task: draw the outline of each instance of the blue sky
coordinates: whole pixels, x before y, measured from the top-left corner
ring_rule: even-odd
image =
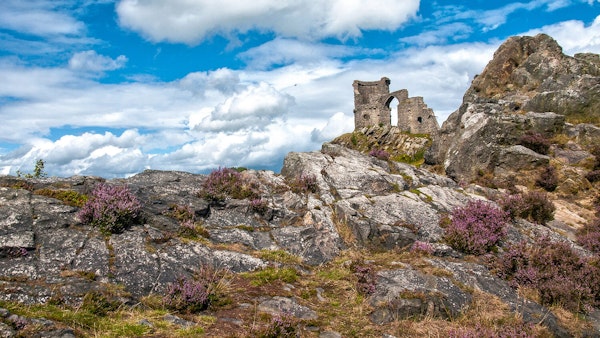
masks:
[[[556,38],[566,54],[581,52],[600,53],[600,0],[470,1],[364,0],[252,0],[1,0],[0,9],[0,174],[31,171],[36,159],[45,159],[47,173],[58,176],[83,175],[121,177],[152,169],[204,172],[222,166],[241,166],[278,171],[287,152],[318,150],[322,143],[353,129],[352,80],[376,81],[383,76],[391,78],[391,90],[408,89],[410,96],[422,96],[441,122],[458,107],[473,77],[483,69],[499,45],[510,36],[546,33]]]

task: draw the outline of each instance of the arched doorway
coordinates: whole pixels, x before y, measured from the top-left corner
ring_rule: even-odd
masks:
[[[393,126],[397,126],[398,124],[398,113],[399,99],[392,95],[388,97],[387,97],[385,101],[383,101],[385,108],[390,114],[390,125]]]
[[[399,102],[397,98],[393,97],[392,96],[392,100],[389,101],[388,106],[391,116],[391,125],[394,126],[398,126],[398,108]]]

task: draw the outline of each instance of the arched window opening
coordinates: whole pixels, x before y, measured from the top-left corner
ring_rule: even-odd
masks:
[[[388,103],[388,108],[390,109],[391,119],[391,125],[394,126],[398,126],[398,107],[399,103],[398,99],[394,98]]]
[[[422,122],[422,117],[418,117],[417,119],[418,123],[422,123],[423,121]]]

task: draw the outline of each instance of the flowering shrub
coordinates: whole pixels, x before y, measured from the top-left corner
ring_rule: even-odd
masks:
[[[257,335],[258,337],[265,338],[294,338],[298,336],[297,323],[291,315],[287,314],[281,315],[275,315],[272,319],[270,324],[264,331]]]
[[[597,262],[581,257],[566,243],[553,243],[547,238],[543,238],[530,245],[522,242],[507,249],[504,254],[493,260],[493,266],[500,277],[508,280],[509,284],[514,287],[519,286],[527,286],[538,290],[542,304],[547,305],[559,304],[570,310],[577,311],[584,311],[586,306],[597,306],[600,302],[600,267]]]
[[[78,215],[83,223],[99,227],[100,230],[107,233],[117,233],[122,231],[129,226],[139,220],[142,205],[126,186],[115,186],[101,183],[97,185]]]
[[[236,170],[229,168],[220,168],[211,172],[203,183],[202,186],[202,191],[200,192],[200,196],[214,201],[222,201],[229,197],[236,199],[243,199],[256,197],[257,193],[254,186],[248,180],[244,179],[243,175]]]
[[[389,159],[390,155],[389,153],[384,150],[376,149],[374,149],[369,152],[369,155],[377,158],[381,160],[385,160],[386,161]]]
[[[577,242],[582,246],[589,250],[594,252],[600,255],[600,218],[596,218],[593,222],[587,224],[577,231]]]
[[[599,170],[600,168],[600,146],[594,146],[590,151],[591,154],[594,158],[594,165],[592,169],[595,170]]]
[[[499,204],[506,213],[513,219],[517,217],[523,218],[539,224],[544,224],[554,218],[553,214],[555,210],[553,203],[548,198],[547,194],[543,192],[532,191],[523,195],[519,194],[505,196],[498,201]]]
[[[429,255],[433,254],[434,250],[430,243],[427,242],[415,241],[411,247],[410,251],[412,252]]]
[[[190,206],[182,206],[175,204],[171,204],[173,205],[170,205],[168,210],[163,213],[164,215],[172,217],[181,222],[186,222],[184,221],[192,220],[193,221],[195,217],[195,214],[193,210]]]
[[[471,254],[481,255],[493,248],[506,234],[505,224],[508,218],[508,214],[501,210],[486,202],[478,200],[469,202],[466,206],[454,209],[451,214],[451,221],[445,230],[445,239],[449,245],[458,250]]]
[[[219,280],[219,273],[210,267],[205,266],[198,271],[193,277],[179,277],[176,282],[169,284],[163,298],[163,304],[169,309],[181,312],[194,313],[207,309],[211,303],[217,299],[217,295]]]
[[[549,140],[541,134],[533,132],[528,132],[519,139],[519,143],[524,146],[540,154],[547,155],[551,144]]]
[[[552,166],[547,166],[543,172],[540,175],[536,181],[536,185],[543,188],[547,191],[553,191],[557,188],[558,184],[558,177],[555,168]]]
[[[522,217],[527,207],[524,202],[524,200],[521,194],[515,194],[513,195],[506,195],[501,198],[498,203],[503,210],[508,213],[509,216],[512,220],[518,217]]]
[[[310,192],[315,193],[318,189],[318,185],[316,179],[317,178],[313,175],[301,174],[301,175],[287,182],[293,192],[298,193],[306,193]]]
[[[0,247],[0,258],[7,257],[14,258],[23,257],[28,255],[28,252],[26,248],[20,247]]]
[[[250,201],[250,209],[257,213],[261,214],[265,213],[268,209],[268,202],[265,200],[261,198],[256,198]]]
[[[542,225],[554,219],[554,214],[555,208],[552,202],[548,199],[548,195],[544,192],[535,191],[531,191],[523,196],[523,202],[526,207],[522,216],[523,218],[527,218],[531,221]]]
[[[592,183],[600,181],[600,170],[595,170],[588,172],[585,177],[586,177],[587,180]]]
[[[178,231],[178,236],[189,239],[197,239],[200,237],[209,238],[210,236],[209,232],[201,225],[196,223],[192,220],[188,220],[181,222]]]
[[[368,296],[372,295],[376,289],[376,277],[375,272],[372,266],[366,265],[357,264],[353,264],[352,269],[354,274],[357,278],[357,291],[361,294]]]

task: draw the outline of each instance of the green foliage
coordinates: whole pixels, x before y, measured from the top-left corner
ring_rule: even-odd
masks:
[[[34,191],[34,194],[45,196],[57,199],[63,201],[67,205],[77,207],[83,207],[88,200],[88,196],[84,194],[81,194],[75,191],[71,190],[56,190],[44,188]]]
[[[95,291],[88,293],[84,296],[82,304],[80,308],[88,312],[97,316],[105,316],[109,313],[117,310],[121,304],[114,300],[109,299],[105,294]]]
[[[301,263],[301,259],[297,256],[291,254],[283,250],[272,250],[264,249],[259,252],[258,257],[264,260],[286,264],[297,264]]]
[[[19,170],[17,170],[17,177],[20,177],[24,176],[26,178],[40,178],[47,177],[47,174],[44,169],[45,165],[45,164],[44,160],[40,159],[39,158],[36,162],[33,172],[34,173],[29,173],[25,174],[23,173]]]
[[[394,156],[391,157],[392,162],[393,161],[405,163],[413,165],[418,166],[424,163],[424,156],[426,149],[422,149],[411,155],[409,154],[398,154]]]
[[[191,239],[192,240],[196,240],[200,238],[210,238],[210,234],[202,225],[191,220],[186,220],[181,223],[178,231],[178,235],[183,238]]]
[[[268,267],[264,269],[259,271],[243,274],[251,279],[251,284],[255,286],[259,286],[272,283],[272,282],[279,281],[287,283],[291,283],[295,282],[298,278],[297,271],[293,268],[288,267],[282,268]]]
[[[163,213],[165,215],[173,218],[181,222],[189,221],[190,220],[194,220],[195,216],[194,212],[191,207],[187,206],[182,206],[175,204],[171,204],[168,209],[168,210]]]

